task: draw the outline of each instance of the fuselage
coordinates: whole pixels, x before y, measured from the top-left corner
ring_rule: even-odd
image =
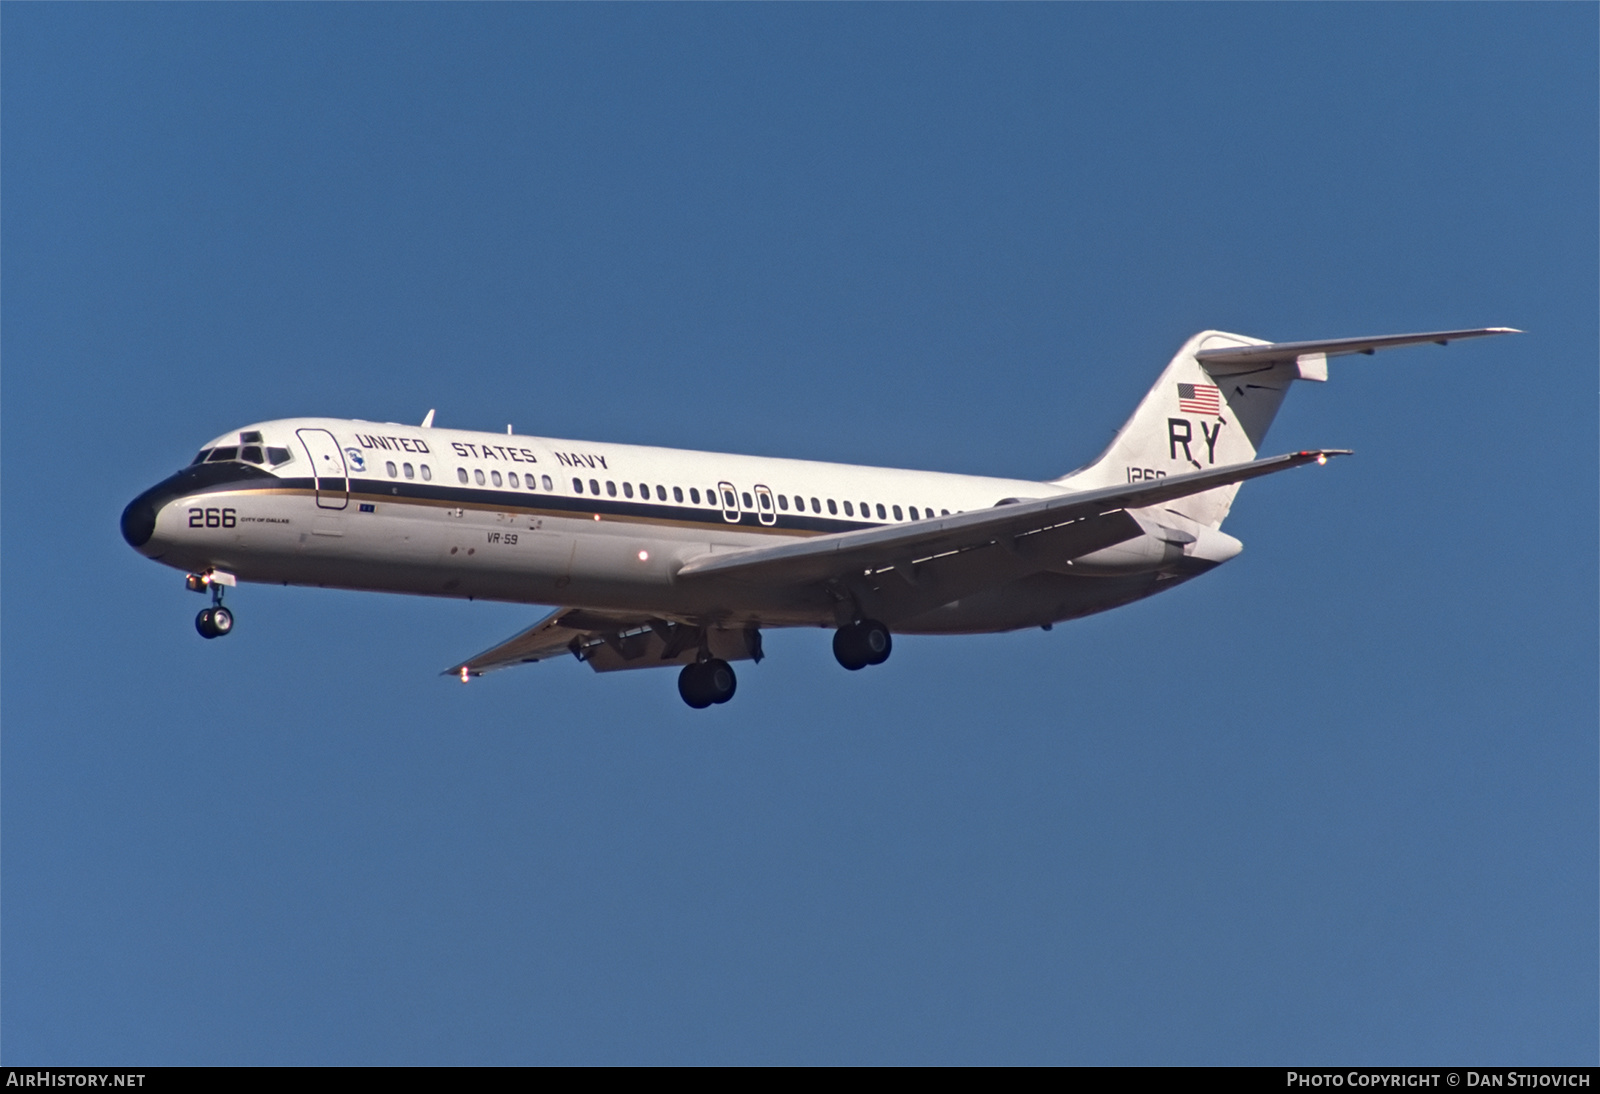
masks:
[[[692,557],[769,545],[784,537],[806,537],[920,520],[1067,492],[1061,484],[334,419],[306,418],[256,423],[212,439],[187,467],[137,497],[122,514],[123,535],[141,554],[183,571],[225,570],[239,580],[637,612],[702,626],[834,626],[839,612],[824,588],[675,583],[676,569]],[[949,604],[912,604],[888,622],[903,633],[983,632],[1041,625],[1121,605],[1208,569],[1222,558],[1182,557],[1168,565],[1089,575],[1036,572]]]

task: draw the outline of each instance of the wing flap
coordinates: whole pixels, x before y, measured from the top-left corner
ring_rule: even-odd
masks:
[[[698,657],[702,641],[713,656],[727,660],[762,659],[760,631],[707,628],[640,615],[622,615],[571,608],[559,608],[537,624],[445,671],[442,675],[468,678],[520,664],[532,663],[571,653],[597,672],[656,667],[688,663]]]
[[[531,663],[569,652],[572,642],[579,637],[581,632],[563,624],[563,618],[576,614],[573,609],[560,608],[529,628],[467,660],[444,671],[444,675],[462,676],[477,675],[518,664]]]
[[[1199,351],[1194,356],[1206,370],[1215,375],[1227,375],[1250,371],[1276,363],[1297,360],[1302,357],[1330,357],[1354,354],[1372,354],[1381,349],[1428,343],[1444,345],[1451,341],[1521,332],[1512,328],[1480,328],[1475,329],[1327,340],[1226,347]]]
[[[1089,533],[1087,526],[1069,535],[1063,530],[1074,524],[1120,510],[1139,509],[1311,463],[1326,463],[1327,457],[1348,454],[1346,450],[1323,449],[1294,453],[1198,472],[1027,501],[952,516],[826,536],[770,547],[700,555],[687,561],[677,572],[678,580],[698,580],[714,577],[761,583],[803,584],[866,571],[902,567],[997,543],[1012,549],[1025,548],[1018,538],[1051,533],[1059,534],[1065,547],[1076,534],[1098,549],[1110,526]]]

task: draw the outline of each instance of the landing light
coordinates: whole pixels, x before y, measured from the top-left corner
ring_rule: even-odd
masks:
[[[1326,465],[1327,461],[1327,457],[1325,453],[1319,453],[1316,460],[1319,465]]]
[[[462,683],[465,684],[469,681],[469,667],[464,665],[460,671],[460,678]]]
[[[639,550],[637,556],[641,562],[648,561],[649,557],[649,552],[646,550]]]

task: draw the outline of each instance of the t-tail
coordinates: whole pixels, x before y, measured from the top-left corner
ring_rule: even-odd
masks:
[[[1203,331],[1186,341],[1105,451],[1096,461],[1055,481],[1076,490],[1093,489],[1246,462],[1258,457],[1266,434],[1293,380],[1326,381],[1329,357],[1374,353],[1379,349],[1521,332],[1502,327],[1309,342],[1271,343],[1248,336],[1217,331]],[[1166,507],[1206,527],[1220,528],[1241,485],[1236,483],[1176,500]]]

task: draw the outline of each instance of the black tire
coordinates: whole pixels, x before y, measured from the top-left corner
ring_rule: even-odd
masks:
[[[737,679],[732,668],[725,660],[715,659],[704,664],[704,677],[712,703],[720,704],[728,702],[736,693]]]
[[[866,666],[868,662],[860,643],[853,624],[837,629],[832,644],[835,658],[844,669],[851,671],[857,671]]]
[[[199,612],[195,621],[196,630],[203,638],[210,639],[218,637],[221,632],[215,629],[212,620],[214,608],[206,608]]]
[[[873,620],[864,620],[839,628],[834,637],[833,648],[836,659],[847,670],[856,671],[866,666],[880,664],[887,660],[892,649],[892,639],[888,630],[883,624]]]
[[[704,664],[692,663],[684,667],[678,678],[678,687],[682,700],[693,709],[703,709],[711,705],[714,700],[711,696],[705,679]]]
[[[217,637],[225,636],[233,630],[234,620],[230,611],[222,606],[218,606],[211,610],[211,627]]]

